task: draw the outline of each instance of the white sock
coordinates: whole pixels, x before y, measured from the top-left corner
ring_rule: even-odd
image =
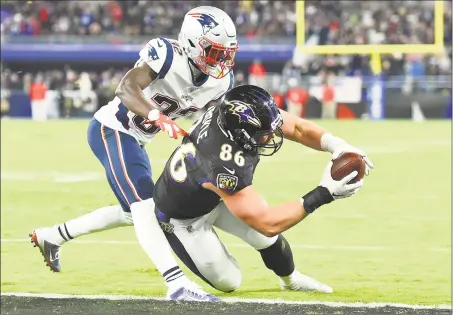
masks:
[[[290,284],[292,280],[297,273],[299,273],[295,268],[293,272],[294,273],[292,273],[288,276],[279,277],[284,281],[285,284]]]
[[[141,246],[145,252],[165,279],[165,283],[170,287],[181,287],[189,281],[177,264],[167,240],[159,224],[155,215],[155,205],[153,199],[147,199],[142,201],[134,203],[130,206],[137,238]]]
[[[124,212],[120,205],[116,205],[114,206],[109,206],[98,209],[92,212],[66,222],[55,226],[56,233],[54,233],[56,240],[56,245],[61,245],[65,242],[71,240],[80,236],[106,230],[122,226],[133,225],[131,213]]]

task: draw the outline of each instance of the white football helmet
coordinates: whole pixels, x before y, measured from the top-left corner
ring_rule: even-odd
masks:
[[[198,67],[202,72],[215,78],[221,78],[227,75],[231,70],[234,65],[234,60],[236,52],[238,48],[235,25],[229,16],[223,10],[210,6],[200,6],[189,11],[185,16],[178,39],[188,56]]]

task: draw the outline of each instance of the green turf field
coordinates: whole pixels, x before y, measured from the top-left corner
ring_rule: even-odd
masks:
[[[299,300],[394,302],[413,304],[451,304],[451,122],[439,121],[420,123],[395,121],[389,122],[354,122],[322,122],[323,126],[367,152],[376,167],[358,195],[346,200],[340,200],[322,208],[285,234],[292,245],[297,267],[300,271],[332,286],[335,292],[331,295],[290,292],[280,293],[277,279],[261,262],[259,254],[235,238],[219,233],[243,270],[242,288],[228,296],[255,298],[281,298]],[[73,294],[132,294],[164,296],[165,288],[158,273],[135,241],[134,228],[128,227],[80,238],[83,242],[66,244],[62,252],[62,272],[54,275],[45,266],[39,253],[25,239],[35,227],[61,222],[103,206],[115,203],[115,199],[103,177],[103,169],[91,152],[86,141],[87,120],[53,121],[45,123],[3,120],[1,124],[1,238],[1,280],[2,292],[68,293]],[[275,156],[263,158],[255,178],[255,184],[271,204],[294,200],[316,186],[330,154],[312,151],[287,141]],[[161,135],[148,147],[156,180],[166,159],[179,142]],[[120,241],[113,244],[107,240]],[[211,293],[215,291],[204,285]]]

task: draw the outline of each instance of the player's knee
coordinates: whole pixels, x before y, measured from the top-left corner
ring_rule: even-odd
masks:
[[[212,282],[213,286],[218,290],[223,292],[228,293],[232,292],[239,288],[240,285],[242,280],[242,274],[240,270],[241,269],[234,267],[236,268],[229,268],[232,270],[223,270],[223,272],[219,274],[218,278],[213,281]]]
[[[226,293],[235,291],[240,285],[242,280],[242,274],[240,269],[237,263],[232,256],[225,265],[225,261],[205,261],[204,269],[208,271],[209,276],[209,280],[214,287],[218,290]]]
[[[153,197],[154,183],[151,176],[147,174],[140,177],[136,180],[136,186],[135,184],[139,197],[144,200],[152,198]]]

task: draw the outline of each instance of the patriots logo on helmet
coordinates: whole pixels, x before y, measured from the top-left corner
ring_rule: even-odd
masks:
[[[219,25],[214,19],[211,15],[203,13],[191,13],[189,15],[197,19],[201,25],[203,30],[203,35],[205,35],[212,29]]]
[[[238,116],[240,122],[247,122],[256,127],[259,128],[261,127],[261,123],[259,119],[256,116],[252,108],[249,107],[246,103],[239,101],[227,101],[226,103],[231,106],[231,111],[234,115]]]

